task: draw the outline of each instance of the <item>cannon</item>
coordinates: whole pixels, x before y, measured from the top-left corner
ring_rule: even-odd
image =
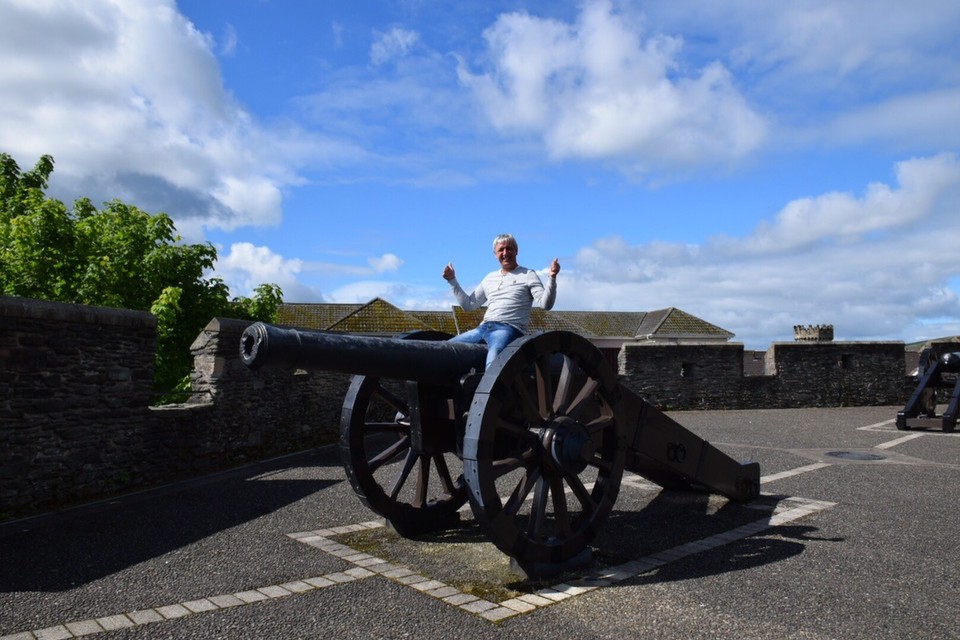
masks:
[[[909,430],[913,428],[928,428],[939,427],[945,432],[954,432],[956,425],[960,403],[960,353],[948,352],[938,356],[937,351],[929,346],[921,351],[918,364],[919,383],[904,408],[897,413],[896,426],[898,430]],[[942,415],[937,415],[936,409],[937,399],[937,389],[953,389]]]
[[[251,368],[266,366],[334,371],[353,374],[342,408],[339,449],[347,477],[361,500],[404,537],[456,526],[461,508],[468,502],[479,527],[492,543],[511,558],[515,568],[529,576],[544,576],[591,562],[590,544],[615,504],[625,468],[665,488],[701,488],[742,502],[759,495],[759,464],[737,462],[618,383],[614,370],[600,351],[584,337],[563,330],[533,334],[514,340],[485,371],[486,346],[445,341],[446,334],[424,332],[389,338],[289,329],[256,322],[242,333],[241,359]]]

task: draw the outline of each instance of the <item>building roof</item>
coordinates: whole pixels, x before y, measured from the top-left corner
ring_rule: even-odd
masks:
[[[605,337],[635,338],[638,334],[638,330],[643,320],[648,314],[644,312],[627,312],[623,311],[607,312],[583,311],[557,311],[552,313],[588,331],[593,335]]]
[[[403,311],[379,297],[365,304],[285,303],[280,306],[278,324],[308,329],[356,333],[394,335],[416,330],[437,330],[453,335],[475,328],[482,320],[485,309],[468,311],[458,306],[452,306],[449,311]],[[547,311],[537,308],[532,309],[530,331],[545,331],[562,330],[574,332],[589,338],[602,338],[626,340],[731,339],[734,334],[674,307],[651,312]]]
[[[462,333],[478,326],[482,320],[485,309],[479,309],[468,311],[456,305],[452,308],[452,314],[455,320],[456,326],[456,333]]]
[[[300,304],[282,304],[278,312],[278,324],[302,328],[350,333],[394,335],[419,330],[434,330],[436,327],[411,313],[403,311],[380,298],[376,298],[365,304],[328,304],[322,303]]]
[[[454,315],[451,311],[409,311],[408,313],[412,316],[435,330],[452,335],[458,334],[456,319]]]
[[[724,338],[728,340],[734,337],[733,333],[674,307],[647,313],[640,325],[635,337],[649,339],[653,338],[664,339],[687,338]]]
[[[394,334],[420,330],[430,330],[434,328],[412,315],[379,298],[376,298],[340,319],[327,328],[332,331],[354,333],[385,333]]]
[[[574,332],[589,338],[597,334],[585,326],[570,319],[559,312],[547,311],[537,308],[532,309],[529,329],[532,331],[556,331],[560,330]]]
[[[295,327],[317,329],[327,329],[346,316],[355,312],[365,305],[358,304],[306,303],[297,303],[293,304],[281,304],[278,314],[278,324]]]

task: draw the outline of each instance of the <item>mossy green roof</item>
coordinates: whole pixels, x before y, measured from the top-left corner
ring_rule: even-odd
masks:
[[[415,330],[431,330],[433,326],[379,298],[376,298],[365,304],[281,304],[278,315],[278,324],[307,329],[325,330],[350,333],[395,335]]]
[[[646,314],[638,330],[637,336],[670,337],[719,337],[732,338],[734,334],[708,322],[674,307],[650,312]]]
[[[560,330],[574,332],[589,338],[598,335],[585,325],[572,321],[561,312],[547,311],[537,308],[532,309],[529,331],[556,331]]]
[[[284,326],[326,330],[343,318],[364,306],[359,304],[307,303],[295,303],[291,304],[280,304],[277,323]]]
[[[430,327],[434,330],[443,332],[452,335],[457,335],[457,330],[455,317],[451,311],[409,311],[408,313],[412,316]]]
[[[562,318],[576,326],[581,327],[592,335],[607,337],[613,337],[632,338],[638,335],[638,330],[647,312],[628,312],[620,311],[606,312],[584,311],[556,311],[551,313]]]
[[[455,322],[457,334],[465,332],[478,326],[482,320],[485,310],[484,308],[468,311],[458,306],[453,306],[452,311]]]

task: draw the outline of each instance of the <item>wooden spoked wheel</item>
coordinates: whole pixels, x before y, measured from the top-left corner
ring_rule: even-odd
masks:
[[[340,440],[341,460],[353,489],[367,506],[384,517],[399,534],[407,537],[447,527],[458,517],[457,512],[466,502],[467,497],[461,462],[452,452],[442,453],[424,453],[416,450],[409,418],[410,411],[404,382],[365,376],[354,376],[344,401],[341,417]],[[423,334],[409,335],[418,339],[431,339]]]
[[[464,470],[473,514],[492,542],[521,565],[554,565],[564,563],[583,553],[606,519],[616,499],[624,467],[625,454],[623,405],[615,374],[599,350],[583,337],[567,332],[551,332],[521,338],[507,347],[484,375],[471,404],[463,453]]]

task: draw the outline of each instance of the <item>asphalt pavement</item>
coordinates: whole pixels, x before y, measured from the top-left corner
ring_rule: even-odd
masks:
[[[413,541],[396,537],[354,494],[332,446],[193,481],[29,519],[0,524],[0,640],[84,637],[111,639],[156,638],[526,638],[960,638],[960,518],[956,494],[960,483],[960,434],[894,429],[895,407],[860,408],[694,412],[672,412],[670,417],[737,459],[760,462],[762,496],[746,506],[689,491],[663,491],[638,476],[626,475],[614,510],[593,545],[594,563],[553,580],[523,581],[510,573],[508,560],[479,535],[468,509],[455,529]]]

